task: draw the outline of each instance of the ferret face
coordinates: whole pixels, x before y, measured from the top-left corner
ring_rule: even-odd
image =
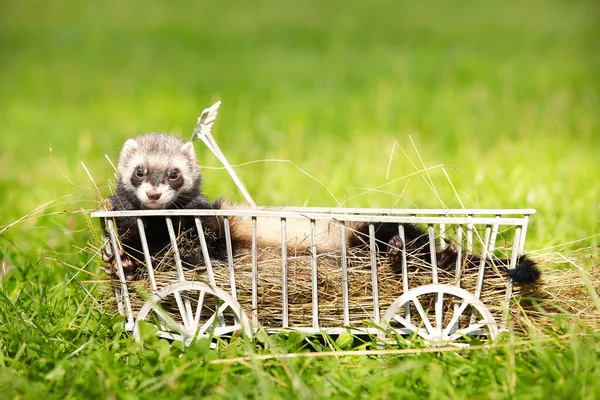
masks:
[[[185,142],[177,137],[165,134],[150,134],[127,140],[120,154],[118,166],[120,184],[138,199],[142,208],[159,209],[175,207],[180,194],[194,189],[198,190],[200,175],[195,156],[192,142]]]

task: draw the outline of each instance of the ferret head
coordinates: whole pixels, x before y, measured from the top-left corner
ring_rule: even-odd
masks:
[[[197,163],[192,142],[186,142],[175,136],[167,134],[156,134],[152,133],[127,140],[121,151],[118,164],[119,180],[118,185],[136,198],[141,208],[158,209],[179,207],[182,198],[199,195],[200,173]]]

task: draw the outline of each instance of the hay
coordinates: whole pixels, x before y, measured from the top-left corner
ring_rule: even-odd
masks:
[[[514,322],[518,323],[521,330],[532,330],[540,335],[546,329],[557,330],[565,327],[572,322],[580,322],[595,330],[600,330],[600,302],[597,298],[600,294],[600,266],[596,261],[600,259],[599,248],[581,248],[567,253],[553,253],[542,255],[536,258],[542,272],[542,279],[526,297],[517,302]]]
[[[600,329],[600,310],[595,307],[592,296],[582,279],[582,272],[587,275],[596,292],[600,292],[600,268],[595,264],[585,270],[577,268],[564,268],[565,259],[576,260],[598,256],[590,249],[583,249],[567,257],[563,254],[554,253],[535,257],[543,273],[541,281],[534,285],[514,286],[509,310],[512,329],[524,332],[534,330],[538,335],[549,329],[555,329],[573,318],[579,319],[594,329]],[[258,320],[262,327],[283,327],[282,276],[282,265],[277,253],[266,250],[259,254],[257,281]],[[318,320],[321,327],[344,327],[343,310],[342,273],[340,255],[335,253],[317,255]],[[351,249],[348,255],[349,326],[359,328],[373,321],[372,271],[369,251]],[[307,255],[288,256],[289,327],[312,327],[312,279],[311,256]],[[402,272],[394,269],[388,257],[378,257],[377,280],[381,315],[403,292]],[[501,321],[507,285],[506,275],[492,266],[487,265],[481,295],[481,299],[497,320]],[[235,258],[234,276],[237,298],[247,314],[251,316],[252,292],[252,264],[250,255],[242,255]],[[431,267],[418,260],[409,259],[408,270],[408,289],[432,283]],[[155,276],[160,288],[179,281],[172,258],[166,255],[155,262]],[[132,306],[136,314],[150,294],[150,282],[142,276],[140,280],[128,282]],[[231,278],[227,264],[222,262],[213,262],[213,270],[217,286],[231,293],[230,283]],[[476,286],[477,268],[465,265],[460,277],[460,286],[473,294]],[[208,281],[205,266],[184,269],[186,280]],[[456,285],[457,279],[454,271],[438,270],[439,283]],[[424,307],[433,307],[433,298]],[[558,315],[567,315],[561,320]]]
[[[322,254],[317,257],[318,320],[321,327],[338,327],[343,325],[343,288],[341,262],[339,254]],[[372,272],[369,252],[355,250],[348,253],[348,270],[349,325],[355,327],[363,327],[366,320],[372,322],[374,314]],[[311,256],[296,256],[289,259],[288,264],[289,322],[290,326],[307,327],[312,326],[312,299]],[[282,269],[280,259],[267,259],[259,262],[257,279],[258,287],[258,319],[264,327],[282,327]],[[403,292],[402,271],[395,271],[389,259],[384,256],[378,259],[377,280],[380,308],[383,313]],[[235,272],[236,285],[238,298],[241,304],[251,304],[252,286],[251,261],[249,256],[240,259]],[[432,283],[431,268],[422,262],[413,261],[408,266],[408,277],[409,289]],[[227,268],[214,269],[217,285],[229,285],[230,276]],[[456,284],[456,279],[453,272],[439,270],[439,283]],[[486,283],[494,287],[503,285],[506,289],[506,280],[498,274],[490,274]],[[470,290],[475,288],[474,274],[470,274],[473,279],[463,279],[461,283],[465,289]],[[486,296],[493,295],[493,291],[487,291]]]
[[[593,247],[569,252],[544,254],[533,257],[542,273],[542,279],[534,285],[514,286],[511,297],[509,325],[513,330],[539,335],[566,327],[571,321],[581,321],[592,329],[600,330],[600,307],[595,306],[594,299],[600,292],[600,267],[596,261],[600,259],[599,250]],[[264,250],[259,254],[257,267],[258,319],[260,326],[279,328],[283,326],[282,277],[282,265],[279,251]],[[317,255],[318,318],[320,327],[344,327],[343,310],[342,273],[340,255],[335,253]],[[356,328],[364,327],[373,320],[372,270],[369,251],[352,249],[348,253],[348,268],[349,326]],[[288,256],[288,310],[290,327],[312,327],[312,304],[311,255]],[[403,292],[402,272],[394,269],[388,257],[377,257],[377,280],[381,316]],[[480,298],[498,322],[502,319],[507,283],[505,273],[488,264]],[[249,317],[252,311],[252,264],[250,254],[237,256],[234,261],[234,275],[237,299]],[[153,261],[156,280],[160,289],[179,280],[171,253]],[[151,293],[150,283],[143,272],[136,281],[127,281],[133,311],[135,316]],[[407,278],[409,289],[432,283],[431,268],[422,261],[409,258]],[[223,262],[213,262],[212,266],[217,286],[231,294],[229,267]],[[476,288],[477,268],[466,265],[461,272],[460,287],[472,293]],[[205,266],[188,267],[184,271],[186,280],[208,282]],[[438,270],[439,283],[456,285],[457,279],[454,270]],[[102,307],[106,310],[117,311],[115,293],[110,289],[105,295]],[[107,280],[106,289],[118,287],[116,280]],[[432,300],[424,308],[434,306]]]

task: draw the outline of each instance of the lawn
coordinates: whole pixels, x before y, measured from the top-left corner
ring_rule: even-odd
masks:
[[[144,132],[167,131],[189,138],[200,111],[217,100],[224,101],[213,132],[222,149],[249,190],[259,205],[285,205],[436,208],[443,207],[536,208],[525,248],[536,255],[587,248],[576,261],[587,268],[598,264],[599,226],[600,162],[600,7],[593,1],[422,2],[404,1],[204,2],[74,2],[61,0],[0,3],[0,256],[3,270],[0,285],[0,398],[320,398],[600,398],[600,333],[584,325],[560,323],[543,338],[507,334],[496,346],[460,351],[425,352],[421,346],[407,346],[403,355],[275,358],[225,362],[215,360],[298,351],[306,344],[294,335],[276,335],[255,344],[236,339],[219,352],[211,351],[203,340],[186,350],[158,339],[148,339],[142,347],[123,331],[122,321],[100,311],[96,304],[100,274],[98,259],[85,250],[91,237],[87,217],[100,197],[80,163],[84,162],[104,196],[114,175],[105,154],[114,162],[125,139]],[[196,152],[203,169],[205,193],[211,198],[244,199],[211,153],[198,142]],[[426,168],[436,190],[428,186]]]

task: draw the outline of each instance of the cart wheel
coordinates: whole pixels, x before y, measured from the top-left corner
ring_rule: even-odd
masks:
[[[429,284],[410,290],[397,299],[388,309],[383,319],[387,326],[388,331],[397,331],[410,334],[414,332],[431,344],[459,344],[455,342],[468,335],[485,335],[492,339],[496,338],[499,333],[496,321],[481,300],[469,292],[456,286],[440,284]]]
[[[253,335],[247,318],[239,303],[231,296],[221,289],[212,287],[205,283],[194,281],[187,281],[170,285],[159,291],[146,301],[137,316],[133,332],[134,338],[139,341],[140,337],[139,322],[143,320],[154,325],[158,328],[157,335],[168,339],[182,341],[186,346],[190,345],[193,339],[207,337],[221,337],[239,331],[249,337]]]

